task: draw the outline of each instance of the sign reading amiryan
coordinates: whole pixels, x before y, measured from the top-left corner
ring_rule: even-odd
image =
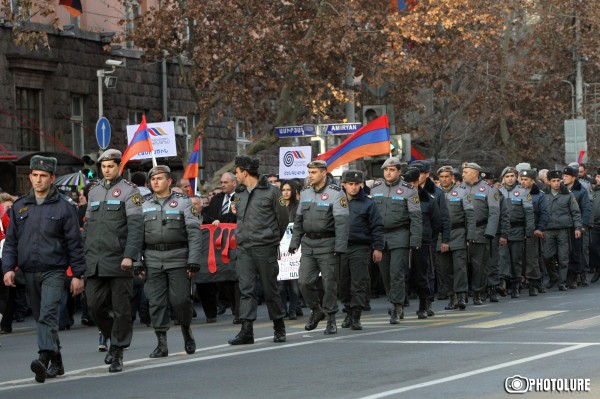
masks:
[[[153,147],[155,157],[164,157],[177,156],[175,134],[173,121],[166,122],[152,123],[147,124]],[[128,141],[130,143],[139,125],[127,125],[127,131]],[[131,158],[136,160],[152,158],[150,152],[143,152]]]

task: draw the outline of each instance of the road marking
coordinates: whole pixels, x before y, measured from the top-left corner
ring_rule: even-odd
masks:
[[[585,329],[590,327],[594,327],[600,325],[600,316],[596,316],[589,318],[575,321],[555,326],[550,327],[547,329],[557,329],[578,330]]]
[[[467,328],[486,329],[509,325],[533,320],[543,318],[557,314],[565,312],[566,311],[537,311],[533,312],[528,312],[517,316],[502,318],[485,322],[474,324],[467,325],[463,326],[459,326],[458,328]]]
[[[517,341],[519,342],[507,341],[454,341],[450,340],[444,341],[409,340],[408,340],[352,340],[353,343],[374,344],[418,344],[437,345],[435,344],[444,345],[512,345],[521,345],[528,346],[535,345],[558,346],[573,346],[577,345],[600,346],[600,343],[592,342],[543,342],[537,341],[533,342]]]
[[[493,371],[533,361],[588,347],[592,344],[580,344],[545,353],[524,358],[487,367],[438,379],[426,382],[386,391],[362,397],[359,399],[378,399],[422,388],[454,381]]]

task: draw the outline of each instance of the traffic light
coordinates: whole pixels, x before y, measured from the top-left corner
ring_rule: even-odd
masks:
[[[94,170],[90,168],[86,168],[82,170],[82,172],[87,179],[88,180],[93,180],[97,178],[95,170]]]
[[[375,119],[383,115],[387,115],[387,106],[383,104],[378,104],[376,105],[365,105],[362,107],[363,119],[363,126],[369,123]]]
[[[83,155],[82,160],[84,163],[85,168],[82,171],[82,172],[88,180],[93,180],[98,178],[97,167],[98,153],[90,153]]]
[[[397,157],[401,159],[403,158],[403,145],[402,136],[400,135],[391,135],[390,138],[390,151],[392,155],[392,156]]]

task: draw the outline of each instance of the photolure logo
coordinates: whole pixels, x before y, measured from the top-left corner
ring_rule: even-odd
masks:
[[[507,393],[512,394],[523,394],[527,392],[590,392],[590,378],[573,378],[569,379],[559,378],[528,378],[518,375],[514,375],[514,376],[506,378],[504,386]]]
[[[153,128],[148,128],[148,130],[151,136],[167,136],[168,134],[162,128],[158,127],[151,127]]]
[[[293,165],[296,159],[305,159],[306,157],[302,151],[288,151],[284,154],[283,158],[283,162],[286,167],[289,167]]]

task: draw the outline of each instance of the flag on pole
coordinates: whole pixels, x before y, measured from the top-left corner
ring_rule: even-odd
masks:
[[[411,162],[418,160],[424,160],[426,159],[415,147],[411,145]]]
[[[126,164],[131,158],[140,153],[144,152],[148,152],[152,153],[153,166],[156,166],[156,161],[153,152],[153,147],[147,125],[145,115],[142,115],[142,121],[135,133],[131,141],[125,150],[122,157],[121,165],[119,173],[122,174],[123,171]]]
[[[191,154],[184,172],[183,178],[186,178],[190,180],[190,195],[196,194],[197,188],[197,184],[199,172],[199,159],[200,141],[202,137],[198,136],[193,150]]]
[[[60,0],[58,4],[64,6],[69,13],[73,18],[75,18],[82,14],[82,7],[81,0]]]
[[[581,164],[583,162],[584,156],[586,151],[585,150],[581,150],[579,153],[578,159],[578,163]]]
[[[385,154],[389,154],[390,150],[390,138],[388,116],[384,115],[377,118],[354,133],[338,146],[318,156],[316,159],[325,161],[328,165],[327,169],[330,171],[340,166],[360,158]]]

